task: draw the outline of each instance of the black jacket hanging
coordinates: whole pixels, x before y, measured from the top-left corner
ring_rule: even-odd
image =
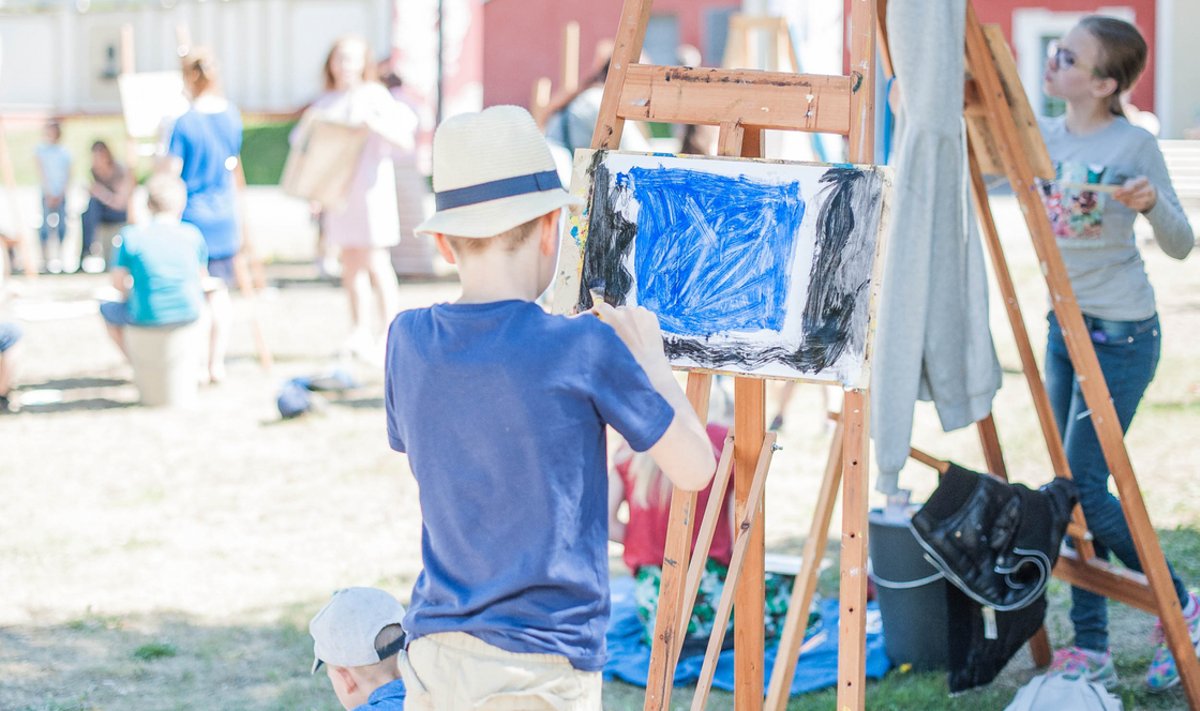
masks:
[[[1035,492],[1022,484],[1009,484],[993,477],[976,473],[952,464],[927,502],[912,518],[911,528],[930,560],[954,584],[978,602],[999,611],[1018,610],[1032,603],[1043,591],[1053,569],[1071,511],[1077,500],[1076,486],[1069,479],[1058,478]]]
[[[1073,481],[1059,478],[1035,491],[952,465],[925,506],[915,514],[910,525],[927,558],[954,584],[947,587],[949,686],[951,693],[990,683],[1018,649],[1042,626],[1046,606],[1044,590],[1054,564],[1077,494]]]

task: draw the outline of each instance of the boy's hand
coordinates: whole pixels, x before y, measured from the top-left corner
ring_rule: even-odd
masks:
[[[664,371],[669,375],[670,371],[663,348],[663,340],[658,318],[654,313],[641,306],[623,306],[616,309],[604,301],[596,301],[591,311],[600,319],[611,326],[626,345],[647,374],[652,376]]]

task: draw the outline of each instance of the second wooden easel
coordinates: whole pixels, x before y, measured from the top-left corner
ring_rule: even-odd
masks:
[[[849,137],[849,161],[868,164],[873,154],[874,37],[876,24],[873,3],[854,3],[850,21],[851,71],[849,76],[823,76],[786,73],[637,65],[651,9],[652,0],[625,0],[592,148],[616,149],[626,120],[715,125],[720,126],[719,153],[728,156],[761,156],[763,129],[834,133]],[[763,483],[773,450],[773,438],[765,430],[764,380],[742,377],[735,379],[735,409],[733,446],[735,516],[740,528],[727,586],[735,589],[736,709],[761,709],[763,694]],[[839,678],[839,709],[864,708],[865,607],[866,603],[867,389],[846,389],[838,459],[845,488],[843,527]],[[688,569],[697,495],[675,490],[672,499],[668,537],[645,709],[668,709],[674,671],[691,602]],[[711,374],[689,373],[687,395],[702,420],[706,419]]]
[[[1075,550],[1064,548],[1053,574],[1075,585],[1154,614],[1161,618],[1168,645],[1176,661],[1189,708],[1200,709],[1200,670],[1165,560],[1138,486],[1111,399],[1039,194],[1040,181],[1055,178],[1036,120],[1026,101],[1010,50],[999,27],[980,25],[971,2],[967,3],[965,48],[967,76],[965,95],[969,166],[973,198],[1055,475],[1070,478],[1071,472],[1024,322],[987,196],[983,172],[1006,175],[1020,203],[1064,337],[1109,468],[1119,491],[1122,507],[1146,575],[1134,573],[1096,558],[1082,511],[1077,506],[1068,529]],[[810,569],[797,579],[765,707],[777,711],[783,710],[804,630],[799,612],[807,609],[816,576]],[[823,548],[835,496],[828,480],[838,468],[829,466],[804,554],[806,563]],[[1008,478],[998,438],[991,415],[976,424],[989,472]],[[1030,641],[1035,664],[1043,667],[1050,662],[1050,645],[1043,630]],[[885,72],[891,75],[886,31],[879,34]],[[886,0],[878,0],[878,17],[885,17]],[[917,458],[937,467],[937,461],[919,452]]]

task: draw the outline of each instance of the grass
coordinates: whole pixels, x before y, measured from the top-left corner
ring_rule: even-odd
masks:
[[[281,287],[253,305],[237,302],[228,382],[201,392],[197,411],[166,412],[126,406],[136,398],[129,371],[93,316],[27,320],[21,391],[57,390],[63,399],[0,421],[0,440],[9,445],[0,459],[0,686],[0,708],[7,710],[339,709],[325,678],[308,674],[312,651],[306,623],[337,587],[376,584],[406,599],[420,568],[420,512],[416,489],[403,459],[387,449],[379,374],[352,366],[364,387],[345,403],[333,401],[323,414],[279,423],[273,398],[284,379],[322,371],[332,364],[330,353],[347,333],[344,296],[334,287],[294,275],[298,265],[275,262],[267,270]],[[1194,265],[1175,263],[1149,247],[1146,263],[1158,293],[1165,334],[1159,373],[1126,439],[1145,501],[1168,555],[1186,581],[1200,584],[1200,497],[1194,496],[1196,433],[1200,427],[1200,309]],[[766,488],[766,542],[771,550],[798,554],[806,537],[828,440],[821,389],[803,386],[791,402]],[[994,410],[1012,478],[1036,486],[1052,475],[1001,303],[992,298],[992,329],[1006,374]],[[1034,671],[1023,651],[991,686],[949,699],[943,674],[894,672],[866,686],[869,709],[1001,709]],[[1140,678],[1150,657],[1151,616],[1116,603],[1110,607],[1114,648],[1126,710],[1184,708],[1179,691],[1156,696],[1142,692]],[[1036,351],[1044,339],[1044,289],[1015,205],[1001,201],[997,213]],[[920,404],[912,440],[932,453],[979,469],[983,460],[974,430],[943,433],[932,406]],[[100,274],[23,281],[20,306],[86,301],[104,281]],[[1047,628],[1054,644],[1069,642],[1068,586],[1052,580]],[[405,308],[455,298],[456,284],[407,284],[401,288]],[[606,709],[641,709],[643,690],[617,682],[605,684]],[[256,314],[277,363],[269,374],[256,364],[250,313]],[[900,475],[921,501],[936,485],[932,471],[912,463]],[[290,227],[258,240],[268,256],[275,245],[312,244],[312,235]],[[835,704],[832,691],[791,698],[789,709],[828,709]],[[837,594],[836,565],[820,579],[822,595]],[[710,709],[731,709],[732,696],[714,691]],[[689,688],[674,692],[674,708],[687,708]],[[836,530],[828,554],[836,561]],[[96,402],[112,403],[110,409],[89,409]]]
[[[176,656],[177,652],[176,648],[171,644],[163,642],[152,642],[140,646],[134,650],[133,655],[135,658],[143,661],[148,661]]]

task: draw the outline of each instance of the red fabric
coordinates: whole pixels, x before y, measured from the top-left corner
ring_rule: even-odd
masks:
[[[629,520],[626,526],[624,546],[624,561],[633,574],[643,565],[662,565],[670,512],[670,488],[660,497],[656,486],[649,492],[649,504],[643,508],[632,503],[633,482],[629,470],[629,460],[627,459],[615,467],[624,484],[625,500],[629,506]],[[733,487],[729,485],[708,556],[727,567],[730,563],[732,552],[732,528],[729,510],[729,503]],[[693,528],[692,546],[694,550],[704,512],[707,508],[712,482],[698,494],[695,524]],[[719,456],[728,431],[727,427],[715,424],[708,424],[707,432],[712,443],[715,456]]]

